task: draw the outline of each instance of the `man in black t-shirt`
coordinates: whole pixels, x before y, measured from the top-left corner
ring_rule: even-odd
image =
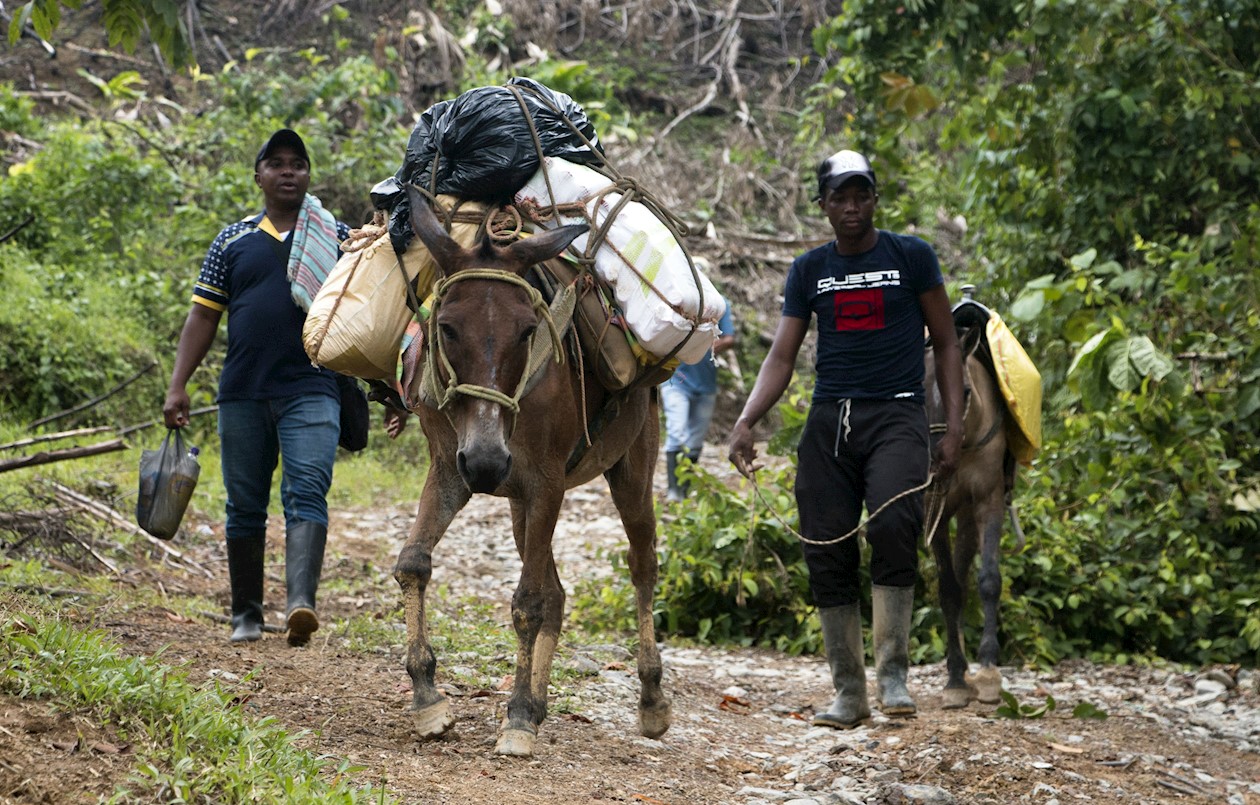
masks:
[[[866,157],[844,149],[823,162],[817,170],[820,209],[827,217],[836,239],[797,257],[789,272],[780,322],[771,348],[730,439],[730,459],[744,476],[756,469],[752,429],[786,390],[811,319],[818,320],[816,379],[811,406],[798,451],[796,497],[812,595],[817,606],[836,696],[829,710],[816,714],[812,723],[837,728],[854,727],[869,717],[860,608],[860,553],[856,537],[835,540],[857,528],[864,504],[870,513],[897,498],[868,522],[866,534],[871,550],[873,637],[880,708],[888,716],[911,716],[917,708],[906,687],[910,627],[923,516],[923,492],[897,497],[925,482],[930,467],[942,479],[954,471],[961,452],[963,407],[961,357],[939,265],[933,248],[919,238],[876,229],[872,223],[878,200],[875,175]],[[931,338],[948,428],[932,456],[924,404],[923,327]]]

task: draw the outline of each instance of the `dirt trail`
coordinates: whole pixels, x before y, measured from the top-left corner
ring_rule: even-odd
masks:
[[[417,743],[406,714],[410,691],[399,642],[372,655],[352,652],[346,631],[325,627],[307,649],[291,650],[279,634],[245,647],[227,643],[228,627],[209,618],[186,620],[165,609],[80,609],[68,605],[67,615],[103,628],[129,652],[162,655],[169,664],[185,664],[194,681],[215,680],[238,693],[244,710],[310,733],[302,744],[363,766],[362,781],[382,783],[403,801],[430,803],[818,803],[951,802],[966,803],[1173,802],[1260,805],[1260,700],[1254,672],[1201,673],[1068,663],[1049,674],[1007,669],[1008,687],[1026,704],[1056,698],[1060,709],[1040,720],[994,718],[990,707],[942,711],[943,666],[915,667],[910,678],[921,709],[917,718],[892,722],[877,715],[865,728],[842,733],[810,727],[809,715],[831,699],[825,668],[818,658],[795,658],[764,651],[665,647],[666,685],[674,700],[674,727],[660,740],[645,740],[634,731],[637,686],[632,655],[621,646],[567,647],[558,660],[550,713],[533,760],[506,759],[493,756],[494,735],[506,702],[501,679],[479,679],[470,657],[439,656],[439,678],[454,703],[455,734],[440,742]],[[0,697],[0,803],[72,802],[109,791],[129,773],[132,764],[109,730],[77,718],[54,718],[40,704]],[[398,594],[389,570],[414,511],[411,504],[383,511],[335,513],[320,609],[326,621],[370,612],[392,620]],[[457,520],[435,556],[435,585],[446,585],[445,601],[486,600],[504,625],[519,563],[512,548],[506,502],[477,496]],[[610,573],[604,552],[621,544],[620,527],[601,481],[571,492],[556,538],[558,564],[566,586]],[[219,534],[207,526],[179,545],[215,578],[167,565],[144,572],[171,597],[197,592],[227,605]],[[1072,706],[1087,701],[1111,714],[1104,722],[1070,718]],[[269,575],[268,602],[281,600],[282,573],[278,562]],[[437,618],[483,617],[447,603],[435,609]],[[514,647],[507,643],[494,651],[510,659]]]

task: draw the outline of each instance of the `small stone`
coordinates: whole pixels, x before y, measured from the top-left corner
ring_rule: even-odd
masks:
[[[941,788],[929,785],[919,784],[902,785],[898,784],[890,788],[885,798],[889,805],[956,805],[956,800],[952,794]]]
[[[1205,695],[1209,694],[1218,695],[1224,693],[1228,688],[1225,684],[1216,679],[1202,677],[1195,682],[1195,691],[1197,695]]]

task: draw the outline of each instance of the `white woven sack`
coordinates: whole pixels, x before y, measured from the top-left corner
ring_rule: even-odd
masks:
[[[362,250],[344,253],[315,297],[303,328],[303,345],[313,364],[359,378],[396,380],[399,348],[404,331],[413,314],[408,307],[406,286],[388,232],[382,228],[381,234]],[[402,258],[407,278],[414,281],[418,276],[417,297],[423,302],[440,272],[428,251],[419,238],[413,238]],[[479,224],[456,222],[451,225],[451,236],[463,246],[471,245],[481,228]],[[438,203],[450,207],[459,201],[455,196],[438,196]],[[466,202],[463,209],[484,209],[484,205]]]
[[[632,200],[619,210],[594,258],[594,270],[611,285],[629,328],[644,349],[656,356],[668,355],[696,327],[696,331],[674,357],[686,364],[698,363],[712,346],[718,332],[717,322],[725,310],[725,303],[710,281],[697,271],[698,286],[684,251],[671,232],[646,205]],[[548,178],[560,204],[579,202],[585,206],[593,231],[602,227],[622,197],[618,192],[595,198],[612,185],[611,180],[593,169],[557,158],[545,157],[541,167],[513,199],[519,204],[544,208],[553,206],[546,182]],[[579,255],[587,253],[587,234],[575,239],[569,250]],[[583,221],[579,216],[551,219],[543,225],[548,228]],[[704,307],[699,309],[702,290]]]

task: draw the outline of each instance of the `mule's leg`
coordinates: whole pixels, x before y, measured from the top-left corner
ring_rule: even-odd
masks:
[[[981,506],[977,507],[977,522],[984,524],[981,538],[978,588],[984,615],[983,633],[978,652],[980,668],[975,678],[978,701],[991,705],[999,702],[1002,685],[1001,674],[997,667],[999,648],[998,632],[999,624],[999,605],[1002,587],[999,559],[1002,525],[1004,514],[1004,502],[1000,493],[994,495]]]
[[[524,757],[532,756],[538,728],[546,714],[547,690],[552,659],[557,642],[564,597],[555,568],[551,542],[563,499],[563,483],[558,479],[554,486],[555,492],[540,490],[527,501],[512,500],[514,535],[523,564],[521,578],[512,600],[512,618],[518,641],[517,661],[513,689],[495,748],[496,754]]]
[[[416,519],[400,552],[394,570],[394,575],[402,591],[407,644],[405,665],[413,686],[411,712],[417,735],[422,740],[443,735],[454,723],[447,700],[434,686],[436,659],[428,640],[425,601],[425,593],[432,574],[432,551],[457,513],[468,501],[470,493],[453,467],[443,467],[433,462],[421,495]]]
[[[671,703],[661,686],[663,671],[660,655],[657,647],[652,613],[654,593],[658,577],[658,560],[656,552],[656,524],[651,483],[656,457],[658,436],[655,431],[657,419],[651,416],[644,434],[630,452],[605,473],[613,500],[618,510],[628,538],[628,562],[632,584],[635,589],[639,649],[637,663],[640,682],[639,722],[640,734],[656,739],[667,731],[671,723]]]
[[[975,559],[976,539],[975,524],[964,511],[959,511],[955,524],[953,544],[949,538],[949,521],[953,511],[946,510],[946,517],[942,518],[936,536],[932,540],[932,548],[936,553],[936,567],[940,574],[941,615],[945,616],[945,667],[949,672],[949,679],[945,684],[944,709],[963,708],[976,693],[966,678],[966,641],[963,635],[963,625],[971,566]]]
[[[553,558],[549,556],[541,590],[542,620],[533,644],[529,678],[530,713],[535,730],[506,732],[510,728],[506,721],[496,750],[501,754],[529,756],[532,752],[533,740],[537,728],[546,717],[550,674],[562,624],[565,596]],[[524,557],[526,552],[529,516],[527,503],[513,498],[511,504],[513,531],[519,555]],[[522,678],[519,666],[517,679]]]
[[[938,573],[938,591],[946,632],[946,662],[948,677],[946,686],[943,692],[944,709],[956,709],[966,707],[970,697],[969,690],[966,680],[967,662],[962,630],[962,618],[965,601],[965,578],[960,580],[956,572],[949,531],[949,518],[943,516],[932,537],[932,546]]]

